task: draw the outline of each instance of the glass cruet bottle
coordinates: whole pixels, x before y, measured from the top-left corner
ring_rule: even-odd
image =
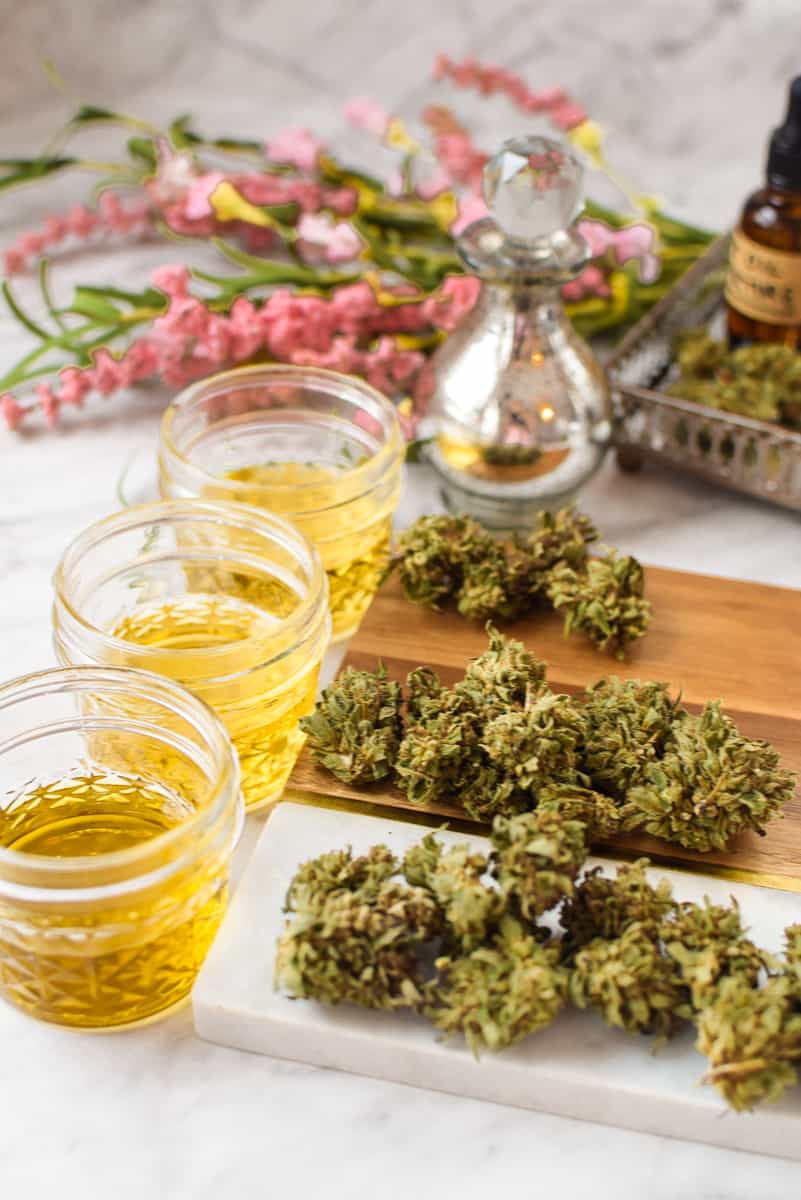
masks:
[[[605,374],[586,342],[574,331],[561,299],[561,285],[577,276],[589,261],[590,249],[573,224],[580,210],[583,167],[568,147],[547,137],[533,136],[508,140],[484,168],[483,191],[492,216],[471,224],[457,240],[458,252],[467,269],[480,278],[482,287],[476,304],[433,356],[429,459],[439,476],[443,498],[452,511],[469,512],[492,528],[525,528],[542,508],[555,508],[570,501],[601,464],[611,433],[610,396]]]

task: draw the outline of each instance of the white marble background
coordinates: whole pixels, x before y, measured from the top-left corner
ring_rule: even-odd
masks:
[[[801,69],[801,15],[797,0],[419,0],[27,0],[1,0],[0,155],[31,152],[81,99],[159,120],[189,110],[205,129],[265,137],[288,123],[307,124],[358,158],[370,148],[341,125],[340,105],[354,93],[369,93],[410,119],[428,99],[446,98],[487,132],[488,145],[524,125],[500,99],[486,105],[432,87],[426,77],[435,52],[472,53],[522,71],[533,85],[564,84],[608,129],[613,160],[644,190],[661,193],[676,213],[723,228],[759,177],[767,133],[780,117],[786,81]],[[195,1040],[188,1011],[146,1031],[92,1038],[40,1026],[0,1005],[0,1193],[24,1196],[175,1200],[244,1200],[271,1195],[345,1198],[540,1196],[664,1200],[774,1200],[799,1193],[799,1166],[426,1093],[224,1050]],[[166,397],[153,392],[101,402],[54,434],[0,435],[0,678],[51,664],[49,575],[63,546],[83,525],[118,506],[114,488],[133,455],[129,494],[142,499],[151,492],[157,417]],[[610,541],[650,562],[801,586],[799,517],[684,479],[649,470],[636,479],[620,477],[610,463],[584,497]],[[59,264],[54,286],[65,295],[74,279],[143,281],[162,254],[152,247],[130,247]],[[86,180],[68,177],[56,185],[0,196],[0,244],[52,209],[85,196]],[[0,319],[0,357],[10,363],[26,343],[5,314]],[[436,502],[427,480],[401,506],[404,521]],[[55,91],[40,66],[45,57],[55,61],[68,95]]]

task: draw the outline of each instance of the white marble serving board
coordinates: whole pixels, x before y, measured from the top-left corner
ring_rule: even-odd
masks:
[[[371,1012],[344,1005],[334,1008],[288,998],[272,989],[275,943],[284,921],[282,906],[287,887],[299,863],[324,851],[350,845],[357,854],[380,841],[400,855],[426,832],[416,824],[286,802],[271,815],[193,992],[195,1031],[206,1040],[291,1060],[600,1123],[801,1160],[801,1094],[791,1091],[779,1103],[745,1115],[729,1112],[713,1088],[699,1085],[706,1061],[694,1048],[690,1029],[654,1054],[649,1040],[609,1029],[594,1014],[567,1009],[550,1028],[505,1051],[476,1060],[460,1039],[441,1043],[428,1023],[410,1013]],[[801,916],[798,895],[658,868],[651,875],[669,877],[678,898],[700,900],[705,894],[723,904],[734,894],[756,942],[770,950],[780,949],[784,927]],[[445,844],[467,840],[483,849],[486,839],[441,832]],[[597,859],[606,871],[615,868],[613,861]]]

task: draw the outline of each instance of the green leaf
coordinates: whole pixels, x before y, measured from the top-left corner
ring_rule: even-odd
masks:
[[[0,171],[7,167],[7,172],[0,175],[0,191],[21,184],[35,181],[72,166],[78,165],[79,159],[72,157],[43,156],[35,159],[0,159]]]
[[[123,314],[120,309],[104,296],[83,287],[77,287],[71,304],[68,311],[108,324],[118,324],[123,318]]]
[[[46,306],[50,315],[63,332],[67,334],[67,327],[61,316],[60,312],[56,310],[50,293],[48,276],[49,270],[49,262],[46,258],[42,258],[39,263],[39,268],[38,273],[40,289]]]
[[[154,287],[147,287],[140,291],[136,291],[106,286],[81,285],[80,292],[124,301],[136,307],[159,307],[166,308],[166,299],[163,293]]]
[[[188,127],[191,119],[189,115],[182,115],[172,121],[168,128],[168,134],[171,142],[178,149],[199,145],[203,143],[203,139]]]
[[[424,449],[435,440],[432,436],[424,438],[419,438],[409,441],[406,446],[405,457],[406,462],[411,463],[418,463],[424,461]]]
[[[99,121],[123,121],[127,118],[110,110],[92,105],[82,105],[70,120],[70,124],[81,124]]]
[[[53,340],[50,333],[37,323],[22,310],[15,298],[7,281],[2,282],[2,293],[11,311],[18,321],[32,333],[43,341],[49,342]]]
[[[131,156],[154,170],[157,164],[157,153],[155,145],[152,139],[148,138],[135,136],[128,139],[127,144],[128,151]]]

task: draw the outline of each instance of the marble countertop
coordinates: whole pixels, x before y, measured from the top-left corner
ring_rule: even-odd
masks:
[[[80,20],[69,0],[33,0],[10,16],[5,45],[20,69],[0,79],[3,153],[12,153],[49,132],[64,101],[45,90],[37,65],[46,54],[55,57],[74,95],[151,116],[192,109],[207,127],[263,135],[288,123],[304,123],[337,137],[339,103],[358,90],[413,114],[430,94],[424,71],[435,50],[481,53],[547,83],[566,82],[613,134],[617,161],[646,188],[663,191],[674,210],[722,227],[758,177],[765,136],[779,115],[786,78],[797,68],[797,0],[676,0],[644,6],[634,0],[477,3],[365,0],[293,4],[248,0],[127,4],[122,0],[82,0]],[[81,1035],[37,1024],[0,1003],[3,1102],[0,1126],[0,1191],[31,1197],[179,1200],[247,1200],[269,1194],[340,1198],[552,1196],[657,1200],[775,1200],[798,1193],[798,1165],[449,1097],[223,1049],[195,1039],[188,1008],[151,1027],[125,1034]],[[152,495],[157,421],[166,396],[154,391],[98,404],[54,434],[0,435],[0,676],[7,678],[54,663],[50,637],[50,575],[64,544],[86,524],[118,507],[117,488],[123,472],[129,501]],[[623,477],[610,460],[582,497],[608,541],[652,563],[801,587],[801,523],[799,516],[655,469]],[[53,194],[34,192],[2,204],[0,240],[54,206]],[[425,468],[412,468],[399,514],[402,524],[440,505]],[[146,246],[112,251],[115,278],[142,281],[161,255]],[[96,255],[60,266],[55,287],[109,276],[109,256]],[[0,321],[0,354],[8,362],[22,352],[18,329],[5,316]],[[238,855],[241,868],[263,821],[252,817]],[[493,109],[493,136],[509,131],[506,111]],[[63,201],[82,196],[85,183],[60,184]]]

